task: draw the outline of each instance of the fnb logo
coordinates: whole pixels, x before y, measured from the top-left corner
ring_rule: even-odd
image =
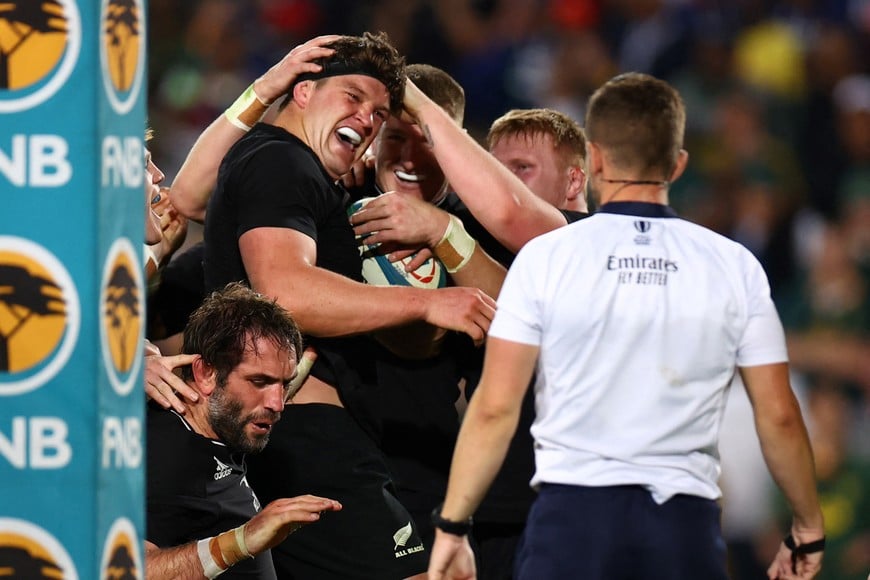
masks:
[[[27,521],[10,518],[0,518],[0,571],[3,577],[35,579],[45,578],[69,580],[78,580],[77,572],[69,555],[62,545],[47,531]]]
[[[129,519],[121,517],[114,522],[107,535],[102,554],[100,580],[118,580],[144,578],[144,569],[139,549],[139,543],[135,528]]]
[[[81,43],[81,27],[78,9],[73,0],[8,0],[0,3],[0,113],[18,112],[37,106],[52,96],[67,81],[77,61]]]
[[[141,0],[103,0],[101,17],[102,31],[100,49],[103,83],[107,97],[113,109],[120,115],[128,113],[136,103],[140,91],[145,65],[145,52],[144,39],[146,38],[143,6]]]
[[[80,309],[78,296],[70,275],[57,258],[43,247],[22,238],[0,235],[0,396],[20,394],[35,389],[50,380],[67,362],[77,339],[80,325]]]
[[[137,354],[142,351],[144,338],[143,312],[144,296],[144,287],[140,263],[130,241],[125,238],[118,238],[110,249],[105,262],[100,303],[101,311],[101,342],[104,361],[110,381],[115,391],[120,395],[125,396],[131,391],[136,379],[141,360]]]

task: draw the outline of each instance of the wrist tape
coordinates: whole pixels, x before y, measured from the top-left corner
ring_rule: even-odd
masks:
[[[210,579],[214,578],[243,559],[253,558],[246,544],[245,537],[245,524],[222,533],[217,536],[200,540],[197,544],[197,552],[205,574]]]
[[[254,90],[254,86],[252,83],[224,113],[224,116],[235,126],[247,132],[262,118],[271,103],[261,100]]]
[[[449,273],[455,273],[466,265],[474,252],[477,242],[466,231],[461,221],[451,214],[446,231],[434,249],[435,254],[445,267]]]

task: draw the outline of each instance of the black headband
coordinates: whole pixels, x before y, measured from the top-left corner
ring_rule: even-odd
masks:
[[[322,63],[322,70],[318,72],[310,72],[299,75],[296,80],[296,83],[307,80],[316,80],[334,76],[355,75],[363,75],[371,77],[385,85],[388,86],[381,74],[371,63],[351,62],[340,60],[333,60]]]

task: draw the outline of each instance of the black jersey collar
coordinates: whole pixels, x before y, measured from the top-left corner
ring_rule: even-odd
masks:
[[[661,204],[645,202],[627,201],[608,202],[598,209],[597,213],[604,213],[630,215],[639,217],[658,218],[676,218],[680,216],[669,206]]]

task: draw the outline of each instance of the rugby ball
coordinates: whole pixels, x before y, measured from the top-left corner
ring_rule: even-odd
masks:
[[[442,288],[446,286],[447,280],[447,273],[441,263],[432,257],[412,272],[405,272],[405,267],[412,259],[412,255],[398,262],[390,262],[385,255],[377,253],[377,245],[368,245],[361,238],[359,247],[362,260],[362,276],[368,284],[382,286],[410,286],[428,289]],[[356,201],[349,206],[347,212],[350,217],[374,198],[368,197]]]

